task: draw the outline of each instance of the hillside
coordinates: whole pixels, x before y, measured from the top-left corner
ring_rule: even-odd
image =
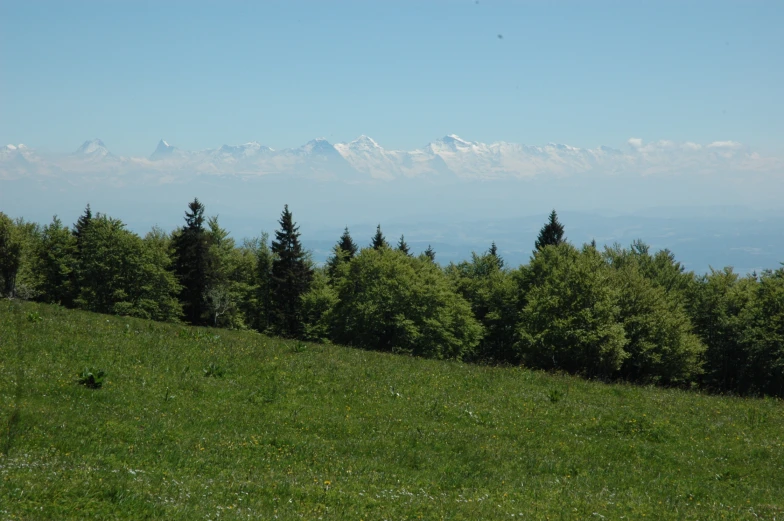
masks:
[[[784,409],[781,401],[718,397],[674,390],[598,383],[515,368],[499,368],[429,360],[271,338],[252,333],[189,327],[67,310],[60,307],[3,301],[0,312],[0,519],[643,519],[781,519],[784,510]],[[93,390],[76,382],[84,367],[107,371],[103,388]]]

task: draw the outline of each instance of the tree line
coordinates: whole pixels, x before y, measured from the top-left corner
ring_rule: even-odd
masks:
[[[274,238],[266,234],[237,243],[214,217],[205,217],[205,207],[197,198],[188,205],[184,225],[169,233],[155,227],[143,237],[129,231],[120,220],[87,209],[71,227],[56,217],[44,226],[0,214],[0,291],[3,295],[91,311],[206,326],[256,330],[261,333],[434,358],[448,358],[471,362],[519,365],[607,380],[699,388],[722,393],[784,396],[784,268],[741,276],[728,267],[701,275],[686,271],[669,250],[653,251],[643,242],[600,248],[594,243],[576,246],[568,242],[555,210],[542,227],[527,265],[507,267],[495,244],[467,260],[440,267],[432,247],[415,256],[403,237],[390,245],[379,226],[367,247],[359,247],[346,227],[324,266],[317,266],[300,242],[300,233],[288,206],[284,206]]]

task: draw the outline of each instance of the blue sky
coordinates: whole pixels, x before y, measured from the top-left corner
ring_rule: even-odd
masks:
[[[622,146],[631,137],[707,143],[722,140],[736,140],[768,154],[784,150],[784,1],[641,2],[447,1],[391,1],[147,2],[138,1],[0,2],[0,143],[23,143],[50,152],[71,152],[87,139],[99,137],[118,155],[149,155],[160,138],[188,150],[254,141],[278,148],[298,146],[314,137],[325,137],[334,143],[368,134],[387,148],[413,149],[448,133],[483,142],[502,140],[530,144],[557,142],[581,146]]]

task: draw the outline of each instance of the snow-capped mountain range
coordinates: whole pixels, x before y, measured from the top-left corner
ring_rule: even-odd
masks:
[[[603,146],[596,148],[580,148],[562,144],[534,146],[500,142],[488,144],[466,140],[451,134],[412,151],[388,150],[365,134],[350,142],[333,144],[323,139],[315,139],[297,148],[278,150],[253,142],[199,151],[186,151],[161,140],[151,155],[145,158],[119,156],[112,154],[101,139],[86,141],[72,154],[61,155],[43,154],[23,145],[10,145],[0,148],[0,179],[17,178],[21,176],[69,174],[80,175],[110,175],[149,174],[163,179],[198,174],[259,176],[277,174],[343,180],[349,182],[389,181],[401,178],[509,179],[542,176],[567,176],[587,173],[640,175],[753,171],[757,172],[782,171],[781,159],[763,157],[738,143],[730,141],[715,142],[706,145],[661,141],[645,143],[639,139],[631,138],[623,149]]]

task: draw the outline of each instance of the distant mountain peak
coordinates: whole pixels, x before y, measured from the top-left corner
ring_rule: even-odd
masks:
[[[101,139],[95,138],[95,139],[86,141],[73,153],[76,155],[94,158],[101,158],[109,155],[109,152],[105,145]]]
[[[383,149],[375,140],[368,136],[363,134],[354,140],[347,144],[342,144],[353,150],[362,150]]]
[[[273,152],[272,148],[262,145],[254,140],[240,145],[232,145],[224,144],[216,151],[212,153],[212,156],[219,160],[232,162],[233,161],[244,161],[255,157],[259,154]]]
[[[158,144],[154,152],[151,154],[150,159],[154,160],[161,159],[171,156],[177,149],[177,148],[171,145],[165,140],[161,139]]]
[[[300,150],[306,153],[312,154],[317,153],[337,153],[337,151],[333,145],[329,143],[326,139],[322,138],[317,138],[310,141],[303,146]]]

